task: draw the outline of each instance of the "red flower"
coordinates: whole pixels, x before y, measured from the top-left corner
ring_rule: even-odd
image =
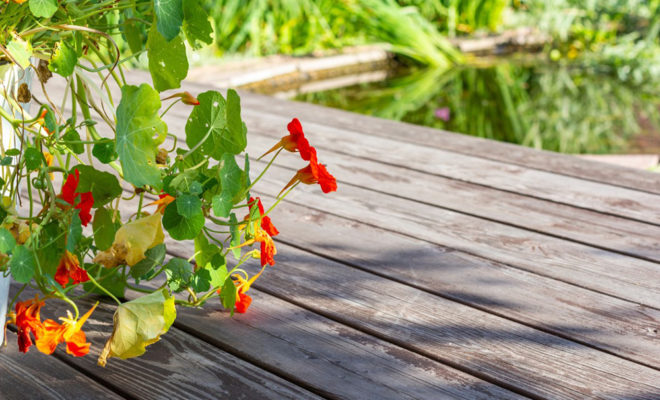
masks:
[[[302,159],[308,162],[314,149],[309,143],[305,136],[301,125],[298,119],[294,118],[287,126],[287,128],[290,133],[289,135],[284,137],[273,147],[261,156],[260,158],[280,148],[284,149],[291,152],[299,151]]]
[[[54,278],[63,288],[69,283],[69,279],[72,279],[74,284],[76,284],[89,281],[89,277],[87,271],[81,268],[77,256],[66,250],[60,261]]]
[[[336,179],[329,173],[324,165],[318,163],[315,149],[312,148],[310,155],[310,164],[302,169],[298,170],[296,174],[282,190],[280,194],[285,190],[297,182],[300,182],[306,184],[312,184],[319,183],[323,192],[328,193],[337,190],[337,186]]]
[[[79,193],[76,191],[79,183],[79,172],[76,168],[74,172],[68,175],[66,180],[62,187],[61,193],[58,197],[78,209],[82,225],[86,226],[91,221],[92,217],[90,213],[94,203],[92,192]],[[80,197],[80,201],[76,205],[76,198]]]
[[[15,309],[16,315],[13,319],[18,329],[18,345],[21,352],[26,353],[33,344],[30,335],[31,332],[38,341],[43,331],[43,326],[40,319],[40,309],[45,303],[36,296],[34,297],[36,298],[16,303]]]
[[[252,298],[248,295],[239,290],[238,293],[238,297],[236,302],[235,303],[235,308],[236,312],[241,313],[245,313],[250,305],[252,301]]]

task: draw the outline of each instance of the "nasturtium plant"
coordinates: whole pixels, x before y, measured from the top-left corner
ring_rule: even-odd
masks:
[[[240,97],[235,90],[219,91],[160,93],[181,86],[189,68],[186,48],[194,49],[213,42],[213,28],[200,0],[143,0],[112,2],[28,0],[0,2],[0,79],[8,68],[16,69],[14,76],[33,75],[42,90],[31,92],[29,85],[11,81],[0,94],[9,106],[0,109],[3,139],[12,135],[15,139],[13,146],[0,146],[0,272],[22,286],[11,302],[8,323],[17,330],[19,350],[27,353],[33,344],[44,354],[52,354],[61,343],[75,357],[87,355],[91,346],[82,330],[97,308],[85,298],[92,293],[117,304],[112,331],[97,363],[104,366],[110,358],[136,358],[168,331],[176,317],[176,307],[225,307],[231,315],[246,312],[251,303],[249,288],[276,260],[277,249],[273,238],[279,233],[271,218],[273,209],[298,184],[319,184],[325,193],[336,190],[336,180],[318,160],[316,149],[309,144],[297,119],[277,129],[289,132],[261,157],[270,156],[260,171],[251,171],[247,151],[248,129],[241,115]],[[252,197],[265,173],[283,151],[299,154],[302,169],[297,170],[275,198]],[[39,310],[59,298],[72,308],[59,321],[41,319]],[[126,64],[137,59],[148,66],[152,82],[129,83]],[[165,121],[169,111],[187,115],[184,132],[171,131]],[[51,93],[49,80],[56,73],[67,90]],[[251,274],[244,266],[258,258],[261,270]],[[28,286],[42,293],[30,299],[23,293]],[[78,304],[85,304],[86,313],[81,313]]]

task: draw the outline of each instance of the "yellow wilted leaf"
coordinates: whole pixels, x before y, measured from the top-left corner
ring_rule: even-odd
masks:
[[[124,263],[130,266],[134,265],[145,258],[145,252],[149,249],[164,242],[164,235],[161,220],[162,216],[159,212],[149,216],[140,218],[134,221],[128,223],[119,228],[115,235],[114,241],[112,246],[109,250],[98,253],[94,261],[102,264],[109,268]]]
[[[114,326],[112,334],[105,346],[98,360],[98,365],[105,366],[108,358],[115,357],[125,359],[140,356],[146,351],[145,347],[158,341],[161,335],[167,332],[176,318],[176,312],[174,299],[167,288],[119,305],[114,315]]]

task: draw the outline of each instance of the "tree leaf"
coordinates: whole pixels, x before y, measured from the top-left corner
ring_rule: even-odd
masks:
[[[0,228],[0,253],[8,254],[13,250],[16,245],[15,239],[9,230],[5,228]]]
[[[55,45],[55,49],[51,57],[48,67],[51,71],[65,77],[70,76],[74,71],[74,69],[78,61],[78,57],[75,49],[65,42],[61,41]]]
[[[177,205],[179,198],[166,207],[163,217],[163,226],[174,240],[181,240],[194,239],[201,231],[204,225],[205,219],[204,215],[201,212],[189,218],[187,218],[179,214]]]
[[[178,214],[185,218],[192,218],[202,213],[202,203],[200,199],[196,196],[192,195],[182,195],[176,198],[177,210]]]
[[[58,6],[57,0],[29,0],[29,6],[30,10],[35,17],[40,18],[49,18],[53,16],[57,10]]]
[[[95,212],[93,223],[94,241],[97,248],[102,251],[109,249],[112,245],[117,231],[120,225],[118,219],[114,222],[112,216],[112,211],[102,207]]]
[[[158,112],[161,105],[158,93],[147,84],[143,84],[139,87],[128,85],[122,87],[122,97],[117,112],[117,130],[116,145],[124,175],[124,179],[138,187],[149,185],[159,190],[162,184],[160,171],[156,165],[155,159],[158,146],[164,138],[167,132],[167,126],[160,118]]]
[[[145,254],[146,258],[142,260],[136,264],[130,269],[130,273],[133,278],[137,280],[143,277],[149,273],[158,266],[162,265],[166,255],[166,248],[165,244],[160,244],[155,246],[148,250]]]
[[[154,0],[154,11],[156,15],[157,27],[158,32],[168,41],[170,41],[176,37],[179,33],[184,17],[182,4],[182,0]]]
[[[180,258],[172,258],[166,266],[165,271],[167,278],[167,286],[174,292],[178,292],[184,289],[189,285],[193,272],[193,267],[187,260]]]
[[[232,89],[228,92],[229,102],[217,91],[207,91],[197,96],[200,104],[193,109],[185,127],[187,145],[192,148],[202,141],[201,153],[212,157],[218,161],[226,153],[237,154],[244,150],[247,144],[247,131],[242,122],[237,124],[237,118],[240,122],[240,107],[238,96]]]
[[[116,357],[124,359],[140,356],[146,351],[146,346],[158,341],[161,335],[167,332],[176,318],[176,312],[174,300],[167,288],[119,305],[115,313],[113,333],[107,342],[98,360],[99,366],[105,366],[109,357]]]
[[[36,264],[33,252],[23,245],[15,246],[9,265],[10,270],[14,280],[20,283],[28,283],[34,275],[36,267]]]
[[[94,208],[100,207],[110,202],[122,194],[122,189],[115,175],[107,172],[97,170],[91,166],[83,165],[78,165],[72,168],[78,170],[80,174],[80,178],[77,190],[80,193],[91,191],[94,199]]]
[[[183,10],[184,14],[183,29],[188,42],[192,48],[197,49],[201,48],[205,44],[212,44],[213,40],[212,36],[213,32],[212,26],[209,20],[209,16],[205,9],[200,5],[198,0],[183,0]]]
[[[166,90],[180,87],[180,83],[187,75],[189,66],[187,58],[185,46],[182,39],[178,36],[168,42],[159,32],[154,26],[149,33],[147,43],[147,51],[149,62],[149,70],[153,80],[154,88],[160,92]]]

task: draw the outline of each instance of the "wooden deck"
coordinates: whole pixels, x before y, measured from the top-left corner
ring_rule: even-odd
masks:
[[[367,399],[522,398],[573,399],[596,398],[639,400],[660,398],[660,175],[309,105],[242,93],[243,115],[249,130],[249,153],[257,156],[285,134],[284,126],[295,116],[301,120],[307,135],[339,182],[339,191],[326,196],[316,187],[303,187],[292,194],[271,217],[279,229],[277,262],[251,290],[254,300],[247,314],[231,317],[216,303],[199,310],[181,309],[174,327],[141,358],[127,361],[112,359],[104,370],[95,361],[111,328],[111,305],[102,305],[85,327],[93,343],[91,355],[77,360],[61,352],[50,358],[35,352],[18,354],[13,333],[9,332],[9,349],[0,353],[0,398],[270,399]],[[295,157],[282,157],[256,191],[267,204],[301,164]],[[183,134],[186,110],[172,111],[169,130]],[[168,245],[171,254],[190,256],[191,245]],[[196,94],[209,88],[188,83],[186,89]]]

